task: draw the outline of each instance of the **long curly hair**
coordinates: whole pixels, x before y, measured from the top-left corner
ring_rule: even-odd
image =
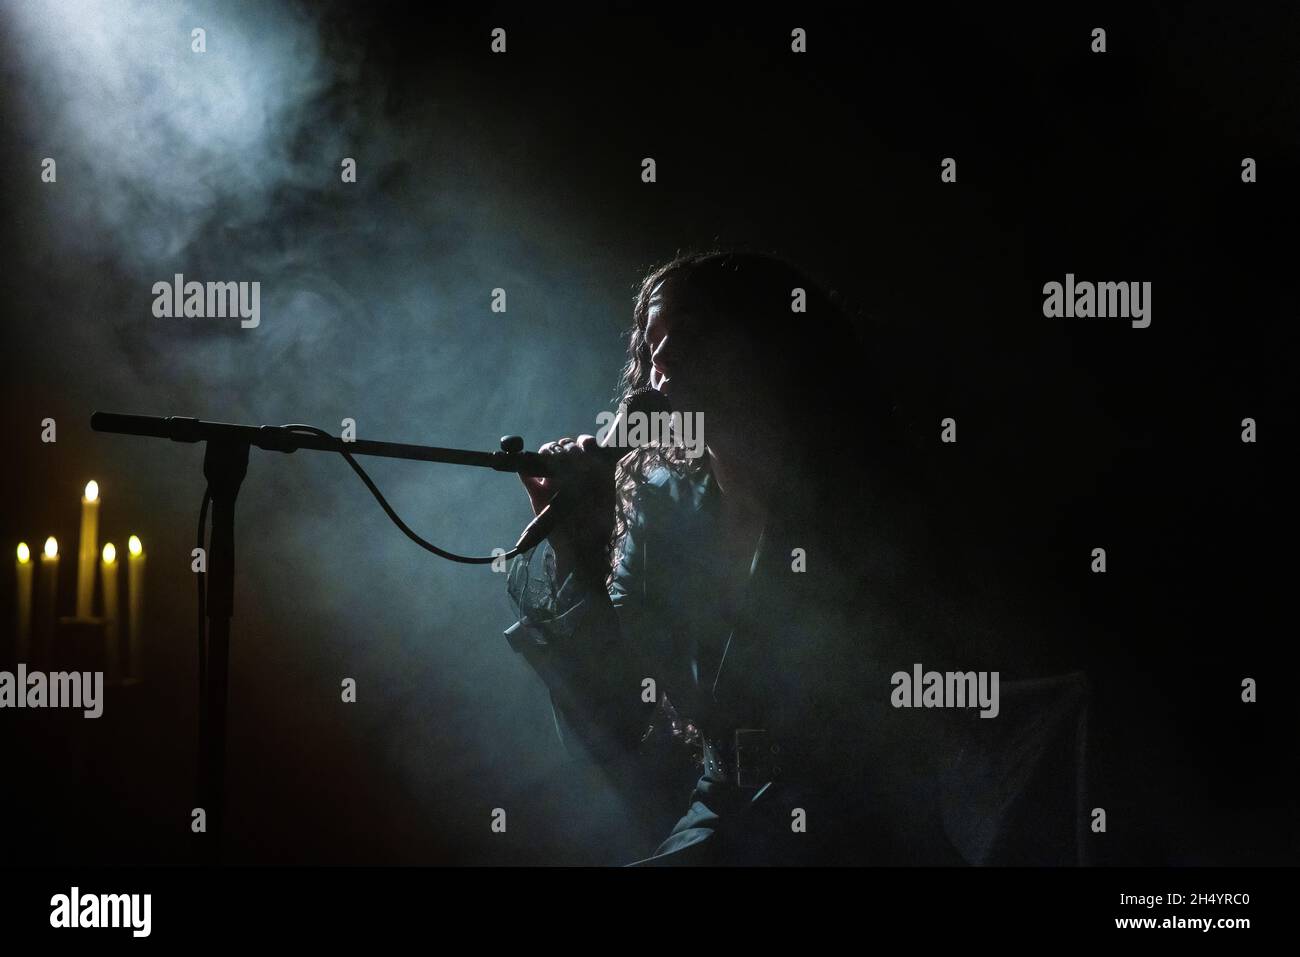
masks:
[[[691,303],[693,313],[729,327],[722,330],[748,345],[764,373],[753,389],[769,389],[799,428],[784,440],[779,456],[791,466],[806,505],[842,512],[854,495],[845,491],[860,492],[868,468],[878,489],[883,489],[886,479],[903,479],[900,453],[906,446],[903,429],[875,371],[877,357],[868,355],[844,299],[784,257],[763,252],[713,250],[681,254],[650,271],[639,284],[617,398],[622,404],[632,392],[649,385],[652,365],[646,330],[652,296],[662,283],[671,283],[674,301]],[[635,491],[657,467],[684,475],[709,467],[709,456],[688,459],[680,442],[642,447],[622,459],[616,472],[616,524],[609,550],[611,573],[619,561],[619,546],[632,518]],[[803,312],[793,310],[802,289]]]

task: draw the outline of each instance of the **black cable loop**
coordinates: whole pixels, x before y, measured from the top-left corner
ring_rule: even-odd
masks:
[[[340,449],[340,453],[377,500],[388,516],[407,537],[421,547],[444,559],[464,564],[477,565],[490,564],[500,559],[509,560],[519,554],[518,549],[512,549],[499,556],[475,557],[463,556],[440,548],[424,539],[408,527],[392,508],[367,474],[348,451]],[[289,431],[303,432],[325,438],[335,438],[331,434],[308,424],[288,424],[280,427]]]

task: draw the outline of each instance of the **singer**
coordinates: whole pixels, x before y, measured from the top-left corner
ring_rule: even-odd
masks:
[[[544,543],[513,560],[507,585],[520,617],[505,636],[548,685],[560,735],[572,752],[608,764],[630,792],[651,793],[647,772],[686,808],[659,848],[647,848],[646,864],[848,864],[956,862],[935,820],[932,775],[941,738],[919,713],[889,708],[890,674],[923,654],[920,638],[933,624],[925,567],[922,474],[840,299],[790,263],[764,253],[712,252],[683,255],[646,275],[637,295],[620,393],[653,387],[686,416],[699,414],[707,426],[706,453],[692,459],[679,441],[636,448],[612,466],[592,435],[558,439],[539,449],[556,460],[552,478],[523,478],[535,514],[563,488],[568,505]]]

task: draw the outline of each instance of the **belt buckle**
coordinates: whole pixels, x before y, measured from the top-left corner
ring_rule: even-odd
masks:
[[[720,749],[706,736],[702,741],[701,765],[705,774],[717,781],[727,781],[730,777],[725,759]]]
[[[767,729],[736,729],[734,733],[734,753],[735,783],[737,787],[749,789],[760,788],[775,779],[781,771],[779,764],[779,747],[771,741]]]

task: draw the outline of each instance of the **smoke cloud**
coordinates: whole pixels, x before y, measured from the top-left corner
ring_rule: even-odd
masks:
[[[187,563],[203,481],[197,448],[89,433],[88,416],[97,409],[257,423],[307,422],[337,433],[344,417],[356,419],[358,437],[490,449],[503,432],[521,432],[530,444],[595,428],[595,414],[612,392],[635,272],[615,264],[623,284],[591,280],[611,267],[581,239],[582,224],[555,222],[543,175],[502,148],[522,134],[508,116],[484,111],[468,86],[399,97],[334,4],[17,0],[4,9],[5,83],[15,110],[8,176],[17,226],[9,262],[23,281],[8,339],[27,388],[5,387],[14,422],[55,415],[61,430],[55,481],[71,488],[93,472],[105,490],[105,521],[140,532],[153,557],[158,670],[176,685],[175,718],[193,719],[193,587]],[[445,563],[419,550],[392,526],[342,460],[312,452],[286,456],[254,450],[237,517],[239,573],[231,692],[231,828],[269,827],[266,807],[310,798],[312,775],[333,779],[338,802],[407,816],[421,827],[414,843],[388,850],[402,860],[482,858],[489,831],[476,820],[556,767],[546,694],[500,636],[511,618],[501,574]],[[406,522],[443,547],[475,555],[510,546],[525,516],[526,500],[514,477],[447,466],[363,462]],[[203,282],[261,282],[261,324],[248,330],[232,319],[155,318],[150,287],[177,274]],[[74,527],[74,496],[56,507],[32,504],[24,523]],[[358,679],[358,705],[339,715],[339,681]],[[58,163],[55,184],[33,175],[45,156]],[[357,160],[357,182],[341,182],[343,158]],[[507,312],[491,312],[492,289],[506,289]],[[193,29],[205,30],[206,53],[192,50]],[[320,826],[335,834],[338,816],[324,812]],[[585,360],[569,361],[581,341]]]

